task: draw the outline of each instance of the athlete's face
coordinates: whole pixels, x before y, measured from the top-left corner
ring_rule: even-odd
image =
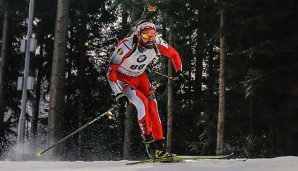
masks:
[[[148,49],[152,49],[154,46],[156,34],[156,31],[154,30],[145,30],[141,32],[139,36],[140,41],[142,46],[146,47]]]

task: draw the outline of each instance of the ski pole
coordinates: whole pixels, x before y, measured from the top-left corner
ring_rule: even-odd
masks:
[[[153,72],[160,75],[168,78],[175,81],[176,80],[178,79],[176,77],[172,77],[161,73],[156,71],[151,71],[153,70],[147,69],[151,72]]]
[[[178,78],[176,77],[172,77],[161,73],[156,71],[151,71],[153,70],[147,69],[151,72],[153,72],[160,75],[164,77],[166,77],[174,81],[178,80]],[[183,87],[180,87],[181,92],[184,93],[185,93],[184,89],[184,85]]]
[[[43,151],[41,152],[37,152],[37,156],[40,157],[41,155],[42,154],[46,152],[57,145],[63,142],[74,135],[82,130],[93,123],[98,120],[104,116],[108,114],[111,114],[111,111],[116,107],[112,107],[112,108],[101,114],[86,124],[76,130],[67,136],[57,142]]]

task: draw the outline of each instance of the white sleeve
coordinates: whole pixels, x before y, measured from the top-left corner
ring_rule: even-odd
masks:
[[[114,95],[118,95],[116,94],[122,93],[119,87],[115,82],[108,80],[110,86],[114,93]]]

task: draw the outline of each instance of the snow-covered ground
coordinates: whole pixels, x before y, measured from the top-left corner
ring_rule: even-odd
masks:
[[[269,159],[249,159],[245,161],[239,159],[225,160],[212,159],[214,160],[205,160],[189,161],[178,163],[159,163],[135,165],[124,165],[130,161],[103,161],[85,162],[81,161],[71,162],[59,161],[55,162],[39,161],[13,162],[15,161],[0,161],[0,171],[298,171],[298,157],[289,156],[285,157],[280,157]]]

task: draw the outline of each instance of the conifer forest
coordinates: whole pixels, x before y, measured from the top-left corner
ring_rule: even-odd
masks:
[[[106,160],[138,159],[147,157],[137,120],[136,108],[131,104],[124,110],[119,108],[107,79],[107,68],[112,54],[119,42],[129,34],[135,22],[141,19],[150,19],[155,23],[159,35],[179,52],[182,60],[182,67],[186,80],[185,88],[181,89],[176,79],[176,74],[169,59],[163,56],[152,62],[146,71],[156,95],[159,113],[163,128],[168,151],[183,155],[206,155],[233,154],[237,157],[255,158],[260,157],[272,157],[288,155],[298,155],[298,38],[298,2],[294,0],[0,0],[0,160],[15,160],[19,154],[22,160],[54,159],[63,160],[82,160],[87,161]],[[34,2],[32,21],[32,33],[28,33],[30,6]],[[29,64],[27,87],[24,80],[26,64]],[[36,48],[27,53],[23,51],[30,44],[34,45],[34,39]],[[35,156],[37,152],[43,152],[40,157]],[[24,112],[24,122],[21,122],[22,112]],[[90,124],[80,130],[86,124]]]

